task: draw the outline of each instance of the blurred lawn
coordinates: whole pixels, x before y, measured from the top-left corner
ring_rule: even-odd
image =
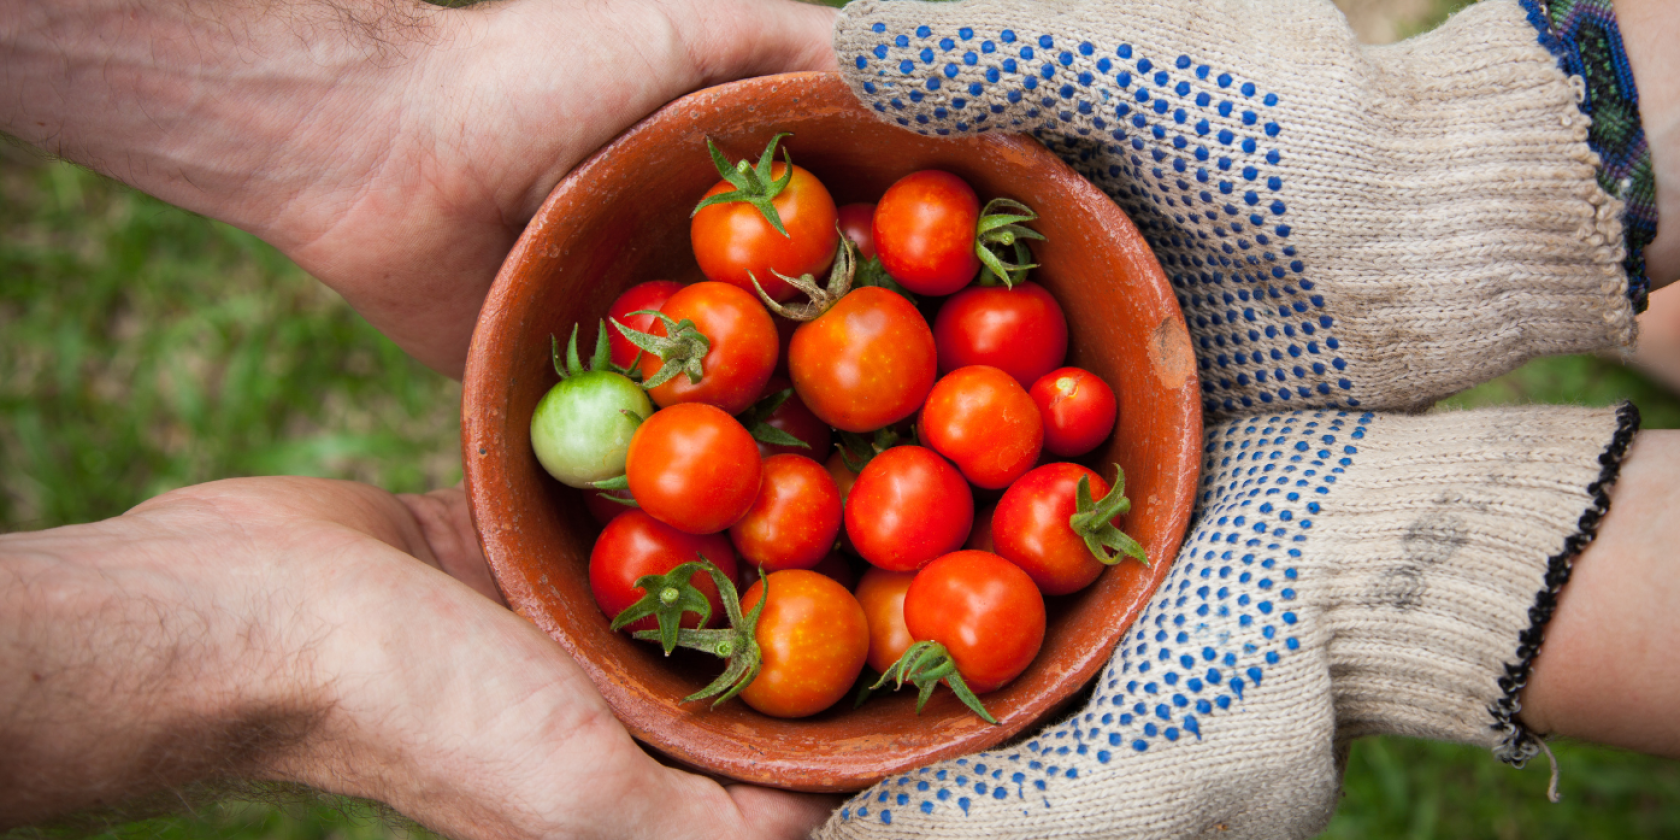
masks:
[[[355,478],[401,492],[459,481],[459,386],[413,362],[283,257],[250,236],[173,208],[64,164],[48,163],[0,143],[0,530],[35,529],[108,517],[164,490],[217,478],[267,473]],[[1384,737],[1355,744],[1346,774],[1345,798],[1325,838],[1680,838],[1680,763],[1568,743],[1557,744],[1563,803],[1545,801],[1548,770],[1543,758],[1521,772],[1497,764],[1482,750]],[[363,804],[326,798],[289,808],[226,802],[191,816],[132,823],[100,836],[167,839],[369,840],[411,835]],[[1541,360],[1447,402],[1461,406],[1538,402],[1602,405],[1629,398],[1643,410],[1647,428],[1680,428],[1680,401],[1638,373],[1606,360],[1583,356]],[[1448,0],[1412,28],[1432,26],[1456,0]]]

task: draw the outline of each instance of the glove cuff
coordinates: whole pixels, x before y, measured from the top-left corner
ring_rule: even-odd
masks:
[[[1502,759],[1519,765],[1538,750],[1536,739],[1516,721],[1518,699],[1575,556],[1590,543],[1608,506],[1608,493],[1639,421],[1636,409],[1626,404],[1618,409],[1520,409],[1377,418],[1368,428],[1368,442],[1358,446],[1359,470],[1350,470],[1319,510],[1312,549],[1331,566],[1321,593],[1340,738],[1392,733],[1487,746]]]
[[[1610,0],[1521,0],[1539,34],[1540,43],[1554,55],[1562,71],[1584,81],[1580,109],[1593,119],[1587,141],[1601,161],[1597,182],[1609,194],[1624,202],[1625,256],[1623,265],[1628,277],[1628,296],[1637,312],[1645,311],[1650,287],[1642,251],[1655,237],[1658,215],[1649,147],[1641,119],[1638,93]]]

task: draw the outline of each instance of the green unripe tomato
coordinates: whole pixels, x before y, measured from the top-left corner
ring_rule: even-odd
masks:
[[[587,371],[569,377],[556,384],[541,400],[534,411],[531,428],[532,444],[538,459],[547,472],[563,483],[575,487],[587,487],[593,482],[624,474],[627,450],[640,421],[653,413],[653,406],[645,391],[628,377],[609,371]]]

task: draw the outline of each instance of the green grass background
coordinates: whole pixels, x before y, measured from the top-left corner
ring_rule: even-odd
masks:
[[[403,492],[459,481],[459,385],[416,364],[281,255],[249,235],[176,209],[79,169],[0,144],[0,531],[35,529],[106,518],[167,489],[229,476],[291,474],[358,479]],[[1557,744],[1563,803],[1546,803],[1547,768],[1543,758],[1521,772],[1502,766],[1482,750],[1393,738],[1358,741],[1350,756],[1342,805],[1324,838],[1680,838],[1680,763],[1565,742]],[[103,836],[127,838],[283,839],[404,837],[422,833],[387,820],[366,804],[323,797],[286,806],[234,801],[204,806],[196,813],[111,827]],[[1653,428],[1680,428],[1680,400],[1636,371],[1598,357],[1543,359],[1449,401],[1460,406],[1538,402],[1600,405],[1631,398]],[[1430,14],[1438,21],[1452,0]]]

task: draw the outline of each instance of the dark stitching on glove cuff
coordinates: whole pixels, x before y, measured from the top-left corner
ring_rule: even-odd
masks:
[[[1639,410],[1630,402],[1624,402],[1617,410],[1618,426],[1613,438],[1598,459],[1601,466],[1599,478],[1586,488],[1593,501],[1578,520],[1577,531],[1566,539],[1562,550],[1548,559],[1544,585],[1529,612],[1531,625],[1518,636],[1517,661],[1505,664],[1505,675],[1497,681],[1504,695],[1488,708],[1495,721],[1490,728],[1501,734],[1492,751],[1499,760],[1520,768],[1541,749],[1539,737],[1515,718],[1521,709],[1519,695],[1529,680],[1533,663],[1544,640],[1544,632],[1556,609],[1559,593],[1571,576],[1574,559],[1592,543],[1610,504],[1609,494],[1616,481],[1628,448],[1640,424]]]

